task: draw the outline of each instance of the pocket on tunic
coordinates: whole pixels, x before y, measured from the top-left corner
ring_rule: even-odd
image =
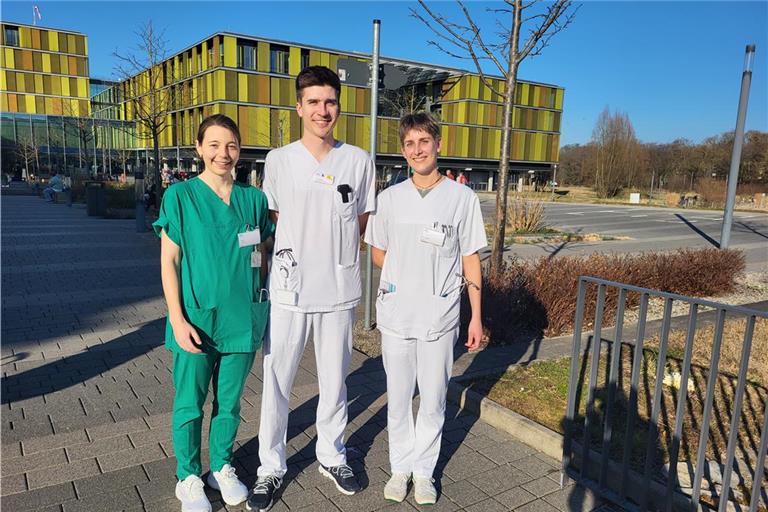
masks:
[[[262,302],[251,302],[251,317],[253,334],[253,338],[255,342],[255,348],[260,347],[262,343],[268,322],[270,302],[267,299]]]
[[[207,342],[211,342],[213,332],[215,323],[216,312],[216,308],[200,308],[185,306],[184,307],[188,322],[192,325],[200,336],[202,341]]]
[[[430,301],[432,321],[428,334],[428,338],[435,338],[444,333],[454,328],[459,323],[460,305],[460,290],[448,294],[446,297],[436,296],[432,296]]]
[[[347,203],[342,202],[341,194],[336,194],[334,208],[336,214],[334,220],[336,240],[337,263],[342,266],[347,266],[356,265],[358,256],[360,236],[357,218],[356,204],[352,199]]]

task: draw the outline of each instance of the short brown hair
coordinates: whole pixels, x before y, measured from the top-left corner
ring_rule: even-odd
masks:
[[[415,112],[404,115],[400,120],[399,125],[399,136],[401,144],[403,143],[405,138],[409,131],[414,130],[418,130],[423,131],[431,135],[437,141],[440,137],[440,126],[436,119],[430,114],[426,112]]]
[[[197,136],[197,142],[202,145],[204,136],[207,129],[212,126],[219,126],[229,130],[234,134],[239,147],[241,144],[241,137],[239,129],[236,123],[232,119],[225,115],[221,114],[213,114],[202,121],[198,129]]]
[[[295,84],[297,101],[301,100],[303,90],[308,87],[315,86],[330,86],[334,88],[338,99],[340,98],[341,86],[340,80],[337,73],[324,66],[310,66],[303,69],[296,78]]]

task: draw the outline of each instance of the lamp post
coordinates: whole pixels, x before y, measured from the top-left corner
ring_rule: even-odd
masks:
[[[738,181],[738,175],[744,136],[745,120],[750,88],[755,49],[755,44],[746,45],[744,65],[738,109],[734,143],[728,179],[727,193],[720,240],[720,248],[725,250],[729,246],[736,192]]]

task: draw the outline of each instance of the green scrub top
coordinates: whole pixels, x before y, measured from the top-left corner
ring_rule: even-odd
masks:
[[[181,248],[179,276],[182,308],[186,319],[195,327],[201,338],[204,351],[214,350],[221,353],[252,352],[260,347],[268,319],[269,301],[260,278],[259,267],[251,268],[251,256],[256,246],[239,247],[238,234],[258,228],[262,242],[274,233],[274,226],[269,219],[267,199],[262,190],[235,182],[230,196],[230,205],[225,204],[206,183],[197,178],[172,185],[164,194],[158,220],[152,225],[159,237],[162,231]],[[166,326],[165,346],[170,350],[181,351],[168,318]]]

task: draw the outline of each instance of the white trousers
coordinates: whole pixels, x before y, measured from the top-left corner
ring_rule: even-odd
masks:
[[[427,341],[399,338],[382,333],[382,355],[387,378],[388,430],[391,471],[404,473],[426,478],[431,478],[438,460],[445,415],[447,388],[453,364],[453,349],[458,337],[458,327],[434,341]],[[417,417],[414,423],[412,401],[416,384],[419,389],[420,402]]]
[[[352,329],[355,309],[324,313],[302,313],[289,311],[273,306],[270,313],[270,326],[264,346],[263,388],[259,435],[259,450],[260,466],[257,472],[258,476],[275,475],[282,477],[287,472],[286,455],[286,442],[290,395],[293,383],[311,328],[313,334],[319,390],[319,398],[316,415],[316,426],[317,434],[316,455],[319,462],[327,467],[347,463],[343,437],[347,422],[347,397],[346,380],[352,349]]]

